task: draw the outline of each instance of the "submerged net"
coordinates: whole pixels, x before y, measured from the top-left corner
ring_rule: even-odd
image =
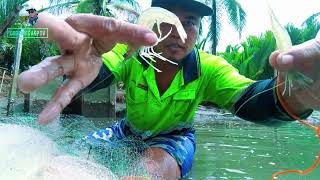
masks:
[[[21,114],[10,117],[6,117],[0,118],[0,157],[0,166],[1,170],[0,175],[0,180],[11,180],[9,179],[22,180],[28,179],[37,180],[44,179],[75,180],[88,179],[92,180],[97,179],[118,179],[124,176],[141,177],[137,179],[147,179],[148,175],[145,166],[148,158],[140,153],[147,147],[142,141],[131,139],[115,141],[110,144],[107,143],[93,144],[86,143],[81,139],[90,132],[97,129],[92,122],[82,117],[76,116],[70,116],[65,118],[61,118],[60,123],[52,124],[46,127],[40,126],[35,122],[36,116],[28,114]]]

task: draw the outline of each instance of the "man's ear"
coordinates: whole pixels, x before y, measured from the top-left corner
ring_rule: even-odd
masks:
[[[201,38],[203,31],[202,16],[200,19],[199,30],[196,42],[196,44],[199,44],[201,40]]]

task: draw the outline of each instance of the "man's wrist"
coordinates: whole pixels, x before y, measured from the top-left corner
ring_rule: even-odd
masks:
[[[297,96],[297,92],[295,92],[300,90],[292,90],[294,91],[289,94],[288,92],[282,93],[285,91],[286,85],[285,80],[286,82],[284,73],[279,73],[279,75],[277,78],[277,84],[276,88],[278,99],[279,100],[281,105],[289,115],[294,116],[299,116],[305,114],[307,113],[305,112],[310,112],[311,109],[307,107],[301,102],[300,102],[298,97]],[[286,91],[290,91],[287,89],[286,89]],[[292,87],[288,87],[286,88],[291,88]]]

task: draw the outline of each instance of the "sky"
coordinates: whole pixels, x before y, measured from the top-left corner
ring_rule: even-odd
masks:
[[[239,39],[238,34],[228,23],[225,14],[222,19],[222,27],[220,39],[218,47],[218,51],[224,51],[225,47],[230,44],[236,44],[246,39],[247,35],[259,35],[269,29],[270,29],[270,24],[269,17],[267,13],[265,0],[237,0],[241,5],[247,14],[247,21],[246,26],[243,32],[241,40]],[[313,14],[320,12],[320,0],[269,0],[270,4],[281,24],[284,25],[291,23],[299,27],[302,23],[307,18]],[[31,4],[38,8],[45,7],[47,4],[47,0],[31,0]],[[138,0],[143,10],[150,7],[151,1],[152,0]]]
[[[226,22],[228,21],[224,20],[224,21],[220,44],[217,50],[222,50],[228,44],[234,44],[238,43],[243,40],[249,35],[259,35],[267,30],[271,28],[268,12],[267,14],[266,4],[264,0],[237,0],[241,5],[247,14],[247,21],[246,26],[244,30],[243,35],[241,40],[239,40],[238,35]],[[313,14],[320,12],[320,0],[269,0],[270,4],[281,24],[284,25],[291,23],[298,27],[309,17]]]

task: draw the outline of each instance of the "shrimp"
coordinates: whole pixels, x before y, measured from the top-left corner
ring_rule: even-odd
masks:
[[[162,37],[162,33],[160,29],[160,24],[163,23],[167,23],[175,26],[180,37],[183,43],[185,43],[186,38],[187,40],[187,35],[178,17],[173,13],[165,9],[158,7],[151,7],[142,13],[138,19],[137,24],[144,26],[149,29],[152,30],[155,25],[156,25],[159,36],[157,41],[155,45],[150,47],[144,47],[140,50],[139,54],[144,61],[145,61],[152,67],[159,72],[161,72],[161,70],[160,70],[151,64],[146,58],[150,59],[152,62],[156,62],[154,59],[155,57],[164,61],[168,61],[168,62],[173,64],[178,65],[177,63],[170,60],[162,56],[161,57],[161,52],[159,53],[155,52],[153,48],[155,46],[160,42],[167,38],[170,34],[172,31],[172,27],[170,30],[166,35]]]
[[[268,7],[268,11],[270,16],[271,22],[272,31],[275,37],[277,46],[277,49],[281,51],[285,51],[289,50],[292,46],[292,43],[289,35],[285,28],[281,26],[281,25],[275,15],[268,2],[267,1]],[[285,82],[285,87],[282,93],[283,96],[286,92],[288,89],[288,95],[291,96],[291,89],[295,87],[293,85],[293,80],[295,80],[298,85],[303,88],[305,89],[311,84],[314,82],[312,79],[301,73],[297,71],[290,71],[286,73]]]

